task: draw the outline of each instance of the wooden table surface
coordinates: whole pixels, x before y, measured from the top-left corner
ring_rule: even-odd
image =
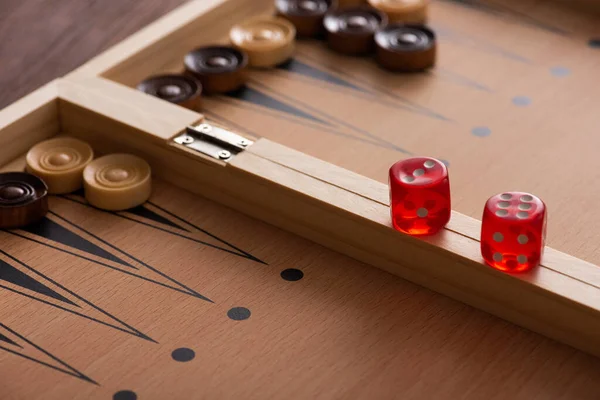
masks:
[[[66,74],[107,48],[120,41],[187,0],[49,0],[0,0],[0,110],[49,81]]]

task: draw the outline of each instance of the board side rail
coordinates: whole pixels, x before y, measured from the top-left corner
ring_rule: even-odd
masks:
[[[177,141],[190,125],[208,123],[202,115],[177,107],[102,78],[91,78],[92,82],[77,80],[63,80],[60,86],[59,114],[64,132],[88,140],[99,152],[128,151],[146,158],[157,176],[178,186],[313,241],[329,248],[527,328],[600,357],[600,272],[597,266],[547,247],[542,265],[526,273],[507,274],[487,266],[481,257],[479,240],[480,222],[454,211],[447,227],[434,236],[418,238],[397,231],[391,226],[387,185],[367,178],[263,138],[248,138],[254,143],[226,161],[211,158]]]

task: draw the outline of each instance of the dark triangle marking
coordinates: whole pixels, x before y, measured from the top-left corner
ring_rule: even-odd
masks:
[[[245,255],[249,258],[253,260],[263,264],[268,265],[268,264],[245,251],[209,232],[195,225],[190,222],[186,221],[182,218],[160,206],[148,200],[148,203],[167,214],[174,218],[187,224],[191,226],[195,229],[209,236],[223,244]]]
[[[121,213],[110,212],[93,207],[82,199],[79,199],[72,197],[63,196],[62,198],[82,205],[89,208],[102,212],[109,213],[112,215],[164,232],[173,235],[187,239],[202,245],[226,252],[227,253],[244,258],[248,258],[257,261],[260,261],[252,256],[248,257],[244,254],[240,254],[231,250],[200,240],[188,237],[178,233],[172,232],[168,230],[127,216]],[[87,233],[118,251],[123,253],[134,259],[136,259],[119,249],[111,245],[80,227],[78,228]],[[75,226],[76,225],[62,217],[58,217]],[[186,229],[179,228],[189,233],[194,233]],[[222,240],[218,239],[224,243]]]
[[[59,215],[53,211],[49,211],[49,213],[67,223],[76,227],[90,236],[117,251],[123,254],[143,266],[180,287],[185,289],[185,293],[209,302],[214,303],[212,300],[204,296],[192,289],[172,278],[166,274],[135,257],[122,250],[103,239],[80,226],[77,225],[71,221],[64,217]],[[229,253],[242,257],[238,253],[231,252]],[[90,207],[92,207],[84,203],[83,205]],[[213,246],[211,246],[217,248],[219,247]],[[226,251],[228,250],[220,249]],[[75,201],[75,200],[69,199]]]
[[[6,348],[0,345],[0,349],[1,349],[18,356],[34,362],[41,365],[52,369],[97,385],[99,384],[79,371],[60,359],[11,329],[7,326],[1,323],[0,324],[0,329],[3,329],[18,337],[23,342],[24,342],[41,353],[45,355],[61,365],[64,369],[21,353],[12,349]],[[17,346],[23,349],[23,346],[12,342]]]
[[[108,268],[125,274],[131,276],[141,279],[145,281],[150,282],[169,289],[188,295],[191,295],[188,291],[177,287],[168,285],[162,282],[157,281],[144,276],[136,274],[126,270],[121,269],[106,263],[81,255],[41,241],[39,241],[30,237],[22,235],[13,231],[8,231],[6,232],[26,240],[31,241],[38,244],[85,260]]]
[[[23,288],[37,293],[69,304],[73,306],[78,306],[68,299],[31,277],[2,260],[0,260],[0,281],[3,280]]]
[[[131,213],[140,217],[147,219],[181,230],[190,232],[188,230],[167,219],[142,205],[126,211],[129,213]]]
[[[494,15],[501,14],[513,16],[527,25],[533,26],[547,31],[553,33],[565,36],[569,34],[567,31],[544,23],[528,15],[509,8],[498,5],[486,4],[476,0],[445,0],[445,1],[462,5],[469,8]]]
[[[338,73],[349,77],[366,85],[372,86],[375,92],[391,97],[404,103],[402,108],[412,112],[442,121],[452,121],[451,119],[440,114],[426,107],[420,105],[402,96],[398,95],[392,91],[374,84],[362,78],[350,75],[342,69],[329,66],[328,68]],[[305,53],[302,56],[316,63],[320,61],[313,56]]]
[[[476,38],[475,39],[461,32],[455,32],[445,27],[438,25],[433,25],[439,37],[452,41],[460,45],[461,44],[467,46],[471,43],[472,46],[482,51],[500,56],[516,61],[527,64],[531,64],[531,60],[525,57],[507,50],[495,44]]]
[[[441,75],[445,77],[451,81],[458,84],[476,89],[481,91],[488,92],[493,92],[493,90],[483,84],[479,83],[472,79],[449,70],[438,67],[436,72]]]
[[[21,228],[23,230],[30,233],[62,244],[76,249],[105,259],[131,268],[135,268],[133,266],[71,231],[57,223],[45,217],[39,223]]]
[[[362,92],[369,93],[368,91],[340,78],[333,75],[327,72],[310,65],[304,63],[295,59],[291,59],[287,62],[277,67],[283,70],[299,74],[315,79]]]
[[[234,92],[228,93],[227,96],[261,106],[309,120],[325,125],[332,126],[328,122],[313,116],[295,107],[280,101],[258,90],[246,86]]]
[[[404,110],[408,112],[433,118],[445,121],[448,121],[449,119],[440,115],[435,114],[416,106],[405,100],[402,100],[403,105],[396,102],[390,101],[380,94],[384,92],[375,88],[375,90],[369,90],[358,87],[359,93],[349,93],[346,87],[340,86],[338,87],[328,87],[327,90],[336,92],[346,96],[351,96],[367,100],[368,101],[377,103],[387,107]],[[307,84],[323,88],[321,82],[311,78],[304,78],[303,82]],[[358,81],[360,80],[347,74],[344,74],[350,78]],[[336,71],[336,69],[328,66],[329,69]],[[344,73],[338,70],[337,71],[338,73],[342,74]],[[395,100],[399,100],[396,97]]]
[[[253,136],[257,139],[263,136],[251,130],[247,127],[235,122],[230,119],[226,118],[219,114],[214,112],[213,110],[203,110],[203,114],[209,117],[209,119],[215,120],[215,121],[235,129],[238,130],[238,133],[247,134]]]
[[[409,111],[432,118],[438,120],[448,122],[454,122],[452,119],[441,114],[440,114],[433,110],[412,101],[405,97],[398,94],[391,90],[381,88],[376,89],[381,93],[404,103],[406,107],[409,107]]]
[[[319,131],[323,133],[328,133],[337,136],[346,138],[386,149],[390,149],[390,146],[381,143],[375,140],[371,140],[358,135],[355,135],[327,128],[319,128]],[[238,124],[222,115],[218,114],[213,111],[203,110],[204,114],[213,116],[231,126],[239,126]],[[293,123],[302,125],[315,130],[315,126],[311,125],[307,122],[289,118],[286,116],[279,114],[274,117],[281,119],[284,119]],[[258,133],[249,131],[247,127],[240,127],[240,131],[245,130],[257,138],[262,136]],[[230,103],[220,99],[215,99],[216,101],[220,101],[231,106],[239,107],[239,105],[234,103]],[[257,110],[252,111],[273,117],[273,115],[266,112],[262,112]]]
[[[300,101],[296,100],[296,102],[300,103],[306,108],[317,114],[323,115],[327,117],[332,121],[337,124],[345,127],[357,133],[362,135],[363,137],[367,137],[387,146],[388,149],[392,149],[398,152],[411,155],[412,153],[405,149],[404,149],[365,130],[357,127],[347,122],[334,117],[316,109]],[[280,93],[280,97],[281,96],[291,101],[295,101],[291,97]],[[256,85],[265,87],[266,85],[265,85],[255,81],[252,82]]]
[[[4,255],[55,286],[104,315],[120,324],[121,326],[114,325],[92,317],[77,311],[66,308],[60,305],[49,302],[43,299],[32,296],[26,293],[20,292],[4,285],[0,285],[0,287],[10,291],[59,309],[112,328],[144,339],[150,341],[157,343],[157,342],[148,336],[111,314],[70,290],[63,286],[61,284],[33,268],[9,254],[5,251],[0,249],[0,253]],[[71,304],[81,309],[79,305],[67,300]]]
[[[23,347],[13,341],[7,337],[0,333],[0,341],[3,341],[7,343],[15,346],[20,347],[22,348]]]

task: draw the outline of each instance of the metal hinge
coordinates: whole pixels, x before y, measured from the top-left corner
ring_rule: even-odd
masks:
[[[202,123],[196,126],[191,126],[186,129],[186,132],[178,136],[174,140],[175,142],[214,158],[223,161],[228,161],[254,143],[254,142],[237,134],[222,128],[206,123]]]

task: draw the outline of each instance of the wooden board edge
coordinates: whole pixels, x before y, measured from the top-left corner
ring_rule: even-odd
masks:
[[[387,185],[336,166],[268,140],[262,140],[249,149],[252,153],[268,160],[319,180],[343,189],[389,208],[389,190]],[[546,246],[542,265],[557,272],[591,284],[600,289],[600,270],[598,266]],[[480,221],[452,210],[451,219],[445,229],[479,242],[481,229]]]
[[[161,143],[172,138],[183,130],[187,126],[192,125],[204,119],[203,115],[167,102],[133,89],[100,77],[76,77],[74,78],[66,78],[58,82],[58,90],[61,101],[68,101],[81,107],[94,110],[98,115],[102,115],[109,119],[118,120],[123,124],[132,128],[130,132],[140,132],[140,136],[144,139],[151,138]],[[98,101],[99,97],[103,101]]]
[[[294,161],[288,167],[280,155],[289,150],[288,160],[303,157],[284,147],[279,149],[275,160],[268,159],[261,150],[261,145],[277,147],[261,138],[253,146],[227,164],[208,161],[174,145],[157,125],[150,123],[158,115],[171,110],[172,104],[147,96],[151,107],[140,107],[131,119],[132,109],[118,106],[121,102],[130,102],[142,94],[128,88],[121,88],[123,96],[114,96],[113,89],[106,91],[73,82],[66,82],[67,91],[61,89],[60,116],[65,131],[81,137],[106,150],[127,148],[148,160],[162,178],[186,189],[293,232],[335,250],[398,275],[543,334],[600,356],[600,305],[597,300],[600,292],[597,287],[549,268],[540,268],[530,273],[514,276],[502,273],[484,265],[481,260],[478,241],[467,235],[448,230],[443,234],[422,240],[396,232],[390,227],[388,206],[372,199],[369,193],[358,195],[355,188],[346,189],[344,184],[301,172],[298,166],[310,162],[311,158]],[[181,132],[191,121],[187,118],[170,121],[171,132]],[[319,161],[317,171],[329,168],[329,164]],[[117,84],[98,80],[100,87]],[[346,173],[337,167],[331,166],[337,175]],[[568,262],[576,259],[562,255]]]
[[[5,164],[16,158],[25,152],[34,144],[56,134],[61,130],[58,115],[58,90],[59,80],[55,80],[43,86],[8,106],[0,111],[0,156],[0,165]]]

